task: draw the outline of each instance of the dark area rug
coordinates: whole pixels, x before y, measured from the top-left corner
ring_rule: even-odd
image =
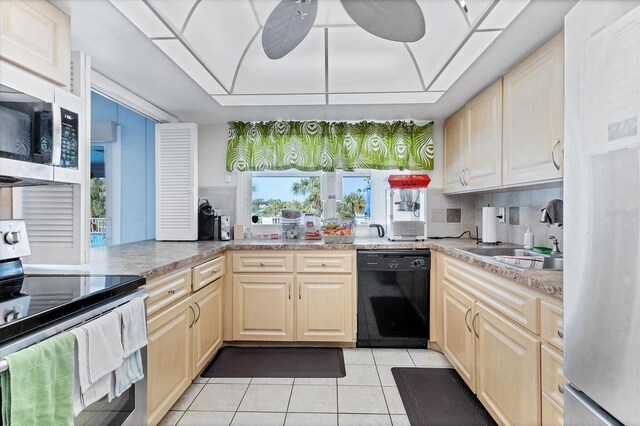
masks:
[[[455,425],[497,425],[481,403],[454,369],[446,368],[392,368],[392,372],[411,425],[416,426]]]
[[[223,347],[202,373],[200,377],[233,377],[310,378],[333,378],[344,377],[346,373],[342,349],[338,348],[265,348]]]

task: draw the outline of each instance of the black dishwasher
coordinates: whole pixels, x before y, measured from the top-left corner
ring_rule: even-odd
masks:
[[[426,348],[429,335],[429,291],[430,269],[430,250],[368,250],[358,251],[358,310],[357,347],[412,348]]]

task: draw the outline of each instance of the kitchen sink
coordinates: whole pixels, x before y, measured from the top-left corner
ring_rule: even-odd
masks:
[[[544,258],[543,268],[536,270],[546,270],[563,271],[563,259],[561,255],[559,256],[544,255],[536,252],[520,248],[490,247],[478,247],[476,248],[461,249],[472,254],[489,257],[498,256],[514,256],[525,257],[529,256],[542,257]],[[514,268],[524,270],[524,269],[505,263],[506,264]]]

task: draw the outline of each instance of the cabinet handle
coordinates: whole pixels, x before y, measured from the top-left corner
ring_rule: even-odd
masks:
[[[464,167],[461,171],[459,178],[459,180],[462,186],[464,186],[463,175],[464,171]]]
[[[552,162],[554,166],[557,170],[560,170],[560,164],[556,162],[555,155],[555,153],[556,149],[561,142],[559,141],[561,140],[556,140],[556,141],[553,147],[551,155],[552,159]]]
[[[564,333],[563,329],[558,329],[557,332],[558,336],[563,339],[564,337]]]
[[[193,320],[189,326],[189,328],[192,328],[195,323],[196,314],[194,308],[193,310],[193,306],[189,305],[189,307],[193,314]]]
[[[176,293],[176,290],[174,289],[170,289],[169,291],[168,289],[168,294],[171,294],[172,295]]]
[[[464,321],[467,328],[469,332],[472,332],[471,328],[470,328],[467,320],[468,316],[472,309],[471,305],[466,311],[464,317]]]
[[[325,267],[326,266],[326,262],[322,262],[321,265],[321,266]]]
[[[480,313],[476,313],[473,318],[472,321],[472,325],[473,331],[476,337],[479,338],[479,334],[476,329],[475,324],[476,318],[478,318],[479,314]]]
[[[288,297],[290,301],[291,299],[291,283],[289,283],[288,286]]]
[[[194,303],[198,309],[198,313],[197,316],[194,321],[194,324],[198,322],[201,315],[201,309],[198,303],[194,300]]]
[[[564,385],[559,383],[557,387],[560,394],[564,394]]]
[[[463,177],[464,185],[467,186],[468,186],[468,176],[467,178],[469,171],[470,173],[469,168],[465,168],[463,171]]]
[[[265,266],[264,262],[260,262],[260,266]]]
[[[298,286],[298,292],[299,300],[301,300],[301,283],[299,283]]]

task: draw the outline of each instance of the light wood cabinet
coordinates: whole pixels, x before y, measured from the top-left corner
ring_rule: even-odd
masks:
[[[44,0],[2,0],[0,4],[0,58],[13,63],[33,73],[66,87],[70,86],[70,50],[71,46],[70,27],[70,17],[60,10],[51,2]]]
[[[564,393],[561,389],[568,381],[563,374],[563,357],[562,353],[543,343],[541,350],[542,389],[542,391],[560,407],[564,408]]]
[[[559,179],[563,177],[563,83],[563,57],[564,51],[563,32],[555,36],[504,76],[503,164],[503,182],[507,185]]]
[[[211,359],[222,344],[223,311],[222,280],[218,279],[195,293],[191,296],[192,305],[196,316],[193,322],[192,329],[192,378],[195,378]]]
[[[466,166],[467,149],[468,145],[467,138],[467,118],[466,109],[463,108],[444,122],[444,184],[443,193],[462,192],[465,188],[463,176]]]
[[[192,382],[191,363],[190,326],[194,318],[190,306],[190,298],[186,298],[148,320],[147,376],[148,423],[154,425],[158,423]]]
[[[477,350],[478,354],[477,363],[478,380],[477,389],[478,398],[497,421],[505,425],[519,425],[523,424],[536,425],[541,423],[540,400],[540,341],[515,325],[493,313],[490,309],[478,302],[478,318],[477,325],[478,339]]]
[[[192,275],[191,270],[187,269],[176,273],[172,273],[148,283],[146,287],[149,296],[147,304],[147,315],[151,316],[165,308],[172,305],[178,300],[189,295],[191,291]]]
[[[296,254],[296,272],[301,273],[345,273],[349,274],[353,272],[354,266],[354,255],[341,253],[334,254],[330,253],[311,254]]]
[[[233,276],[233,340],[282,341],[292,341],[294,337],[294,275],[244,275],[238,274]]]
[[[564,425],[564,410],[559,406],[550,398],[546,394],[542,393],[542,425],[547,426],[560,426]]]
[[[466,169],[463,175],[463,181],[468,189],[474,190],[498,187],[502,184],[502,78],[469,102],[465,108],[467,112],[467,140]]]
[[[541,337],[556,348],[562,351],[564,346],[563,337],[564,333],[563,312],[563,308],[561,304],[557,303],[552,303],[548,301],[542,301],[540,309],[541,313]]]
[[[253,273],[257,272],[278,273],[291,273],[294,271],[293,266],[293,254],[280,251],[272,251],[269,253],[263,253],[265,252],[246,254],[248,253],[236,254],[232,254],[233,262],[233,273]]]
[[[221,256],[197,266],[192,269],[192,290],[196,291],[223,276],[225,272],[225,256]]]
[[[472,331],[471,322],[475,315],[475,300],[453,286],[445,282],[444,285],[444,326],[443,351],[451,363],[456,369],[473,392],[476,388],[476,371],[475,337]]]
[[[321,341],[344,342],[352,341],[354,337],[353,322],[354,313],[353,292],[353,278],[349,275],[317,275],[298,275],[296,279],[297,288],[296,313],[296,341]]]

